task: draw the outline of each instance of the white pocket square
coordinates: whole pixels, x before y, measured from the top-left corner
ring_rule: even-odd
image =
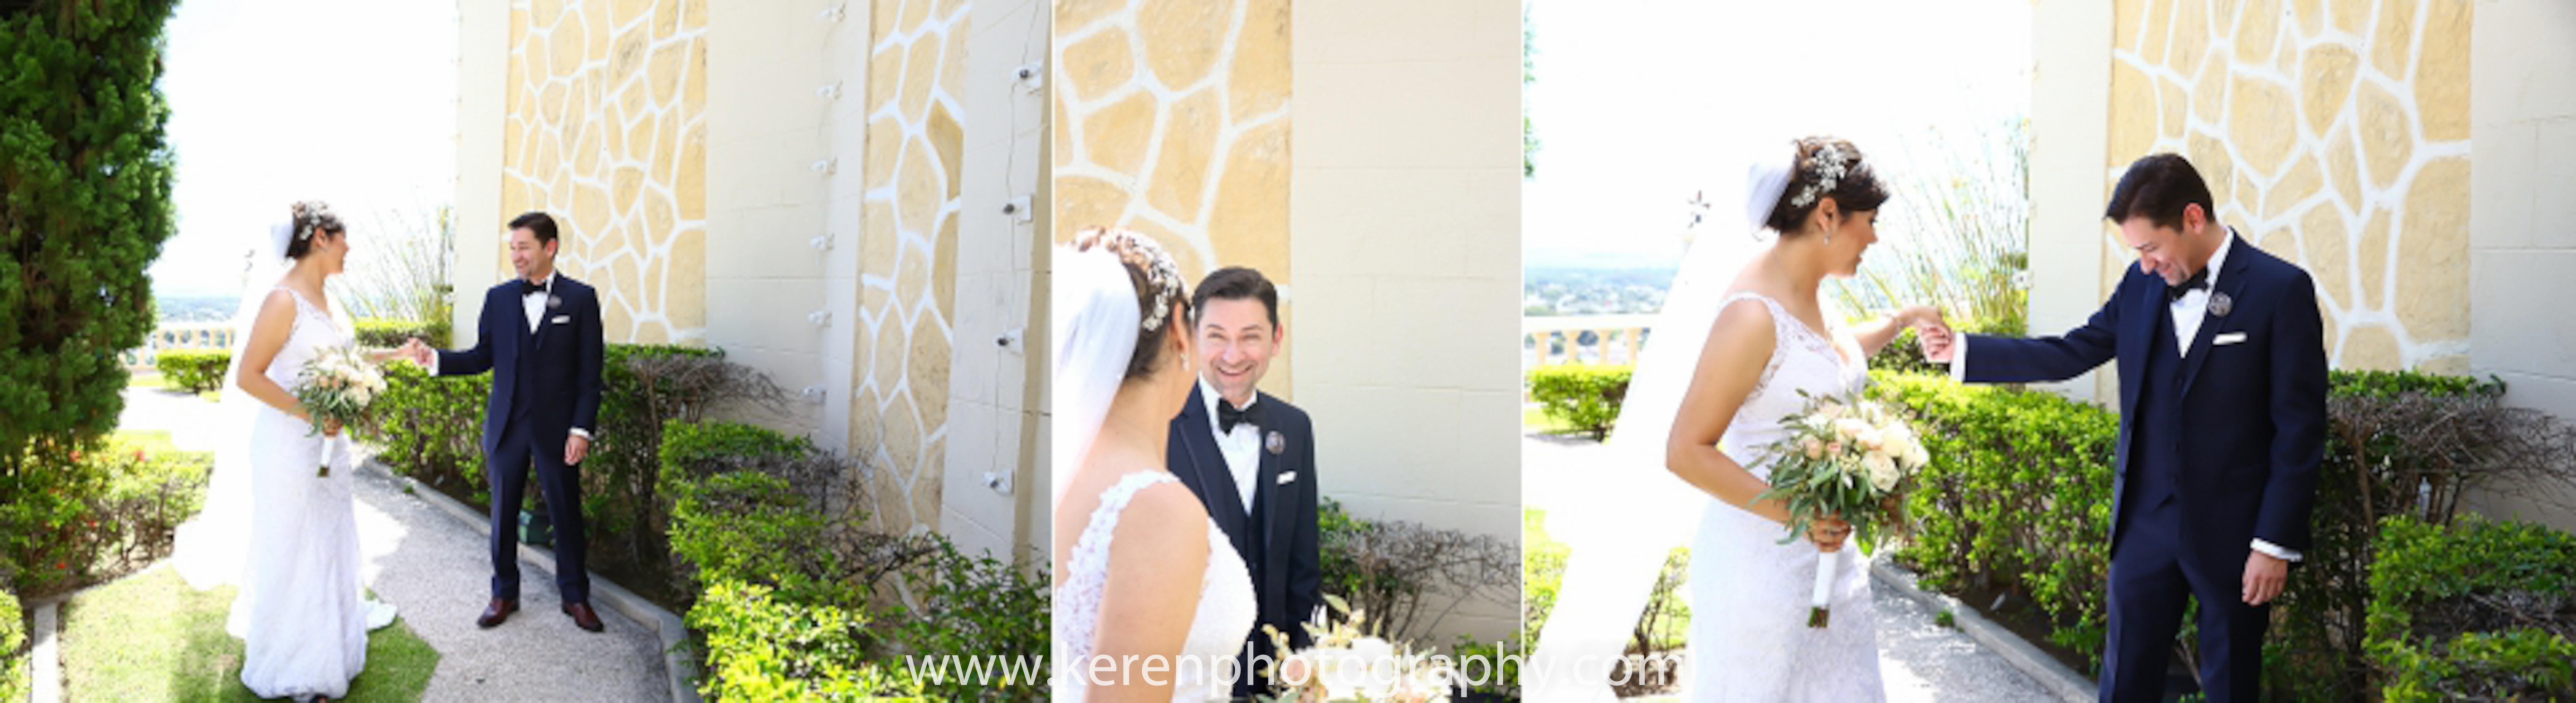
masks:
[[[552,317],[550,321],[553,324],[568,324],[572,321],[569,315],[560,315]]]
[[[1286,485],[1294,482],[1298,477],[1298,472],[1294,471],[1289,471],[1278,475],[1276,482],[1277,485]]]
[[[2242,332],[2233,332],[2216,335],[2213,339],[2212,346],[2220,346],[2234,344],[2244,342],[2247,338],[2247,334]]]

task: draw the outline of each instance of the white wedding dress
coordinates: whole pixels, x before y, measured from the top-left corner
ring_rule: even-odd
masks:
[[[370,614],[389,621],[390,610],[364,602],[360,584],[361,559],[353,496],[356,461],[346,433],[330,438],[317,436],[308,422],[261,403],[251,420],[248,453],[252,508],[239,594],[231,612],[232,631],[246,640],[242,683],[263,698],[341,697],[364,667]],[[297,387],[297,373],[322,350],[355,346],[354,336],[340,319],[287,289],[298,309],[286,342],[263,374],[291,392]],[[326,463],[331,467],[328,478],[316,474]]]
[[[1102,624],[1099,617],[1109,573],[1112,542],[1121,512],[1136,493],[1157,484],[1178,482],[1170,472],[1147,469],[1128,473],[1104,493],[1068,556],[1067,578],[1054,589],[1052,658],[1067,675],[1054,686],[1053,700],[1078,702],[1086,699],[1088,664]],[[1210,547],[1207,566],[1201,579],[1198,603],[1178,661],[1191,665],[1172,667],[1174,701],[1229,700],[1233,684],[1226,676],[1258,617],[1258,605],[1245,564],[1221,529],[1203,520]],[[1141,665],[1127,668],[1141,677]]]
[[[1711,497],[1692,543],[1688,580],[1692,618],[1688,633],[1689,680],[1685,698],[1691,701],[1879,701],[1885,698],[1879,667],[1866,560],[1851,543],[1831,556],[1838,565],[1831,593],[1829,627],[1818,629],[1807,626],[1820,551],[1803,537],[1781,544],[1786,531],[1782,526]],[[1721,308],[1750,298],[1767,306],[1774,322],[1776,343],[1757,384],[1722,436],[1719,448],[1758,477],[1768,478],[1769,462],[1762,449],[1783,436],[1782,419],[1804,411],[1807,395],[1844,395],[1860,390],[1868,380],[1865,364],[1847,362],[1832,339],[1809,328],[1771,298],[1740,291],[1722,299]]]

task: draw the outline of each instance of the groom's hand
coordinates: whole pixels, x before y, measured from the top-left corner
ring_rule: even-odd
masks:
[[[591,441],[587,438],[576,434],[568,437],[565,447],[564,466],[578,466],[586,456]]]
[[[2285,586],[2288,565],[2287,561],[2256,551],[2251,551],[2245,571],[2242,598],[2247,605],[2258,606],[2265,604],[2279,596]]]
[[[1938,364],[1951,363],[1955,350],[1955,340],[1951,331],[1945,324],[1928,326],[1918,329],[1917,337],[1926,361]]]

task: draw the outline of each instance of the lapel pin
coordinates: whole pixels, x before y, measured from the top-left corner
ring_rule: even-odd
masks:
[[[562,305],[562,299],[550,293],[549,293],[545,304],[550,309],[559,309]]]
[[[2225,317],[2232,311],[2232,298],[2224,293],[2213,293],[2208,305],[2208,313],[2216,317]]]
[[[1270,454],[1279,455],[1284,454],[1285,444],[1284,436],[1280,431],[1273,430],[1268,432],[1265,441],[1265,448]]]

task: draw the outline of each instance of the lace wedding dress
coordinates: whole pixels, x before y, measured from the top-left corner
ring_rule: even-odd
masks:
[[[390,609],[363,601],[360,583],[361,558],[353,500],[355,458],[346,433],[330,438],[318,436],[308,422],[260,403],[251,421],[248,451],[253,511],[239,594],[230,614],[231,629],[247,643],[241,682],[264,698],[344,697],[350,681],[364,669],[370,616],[390,622]],[[259,371],[292,393],[304,365],[325,349],[354,346],[354,335],[334,316],[287,288],[297,308],[287,341],[267,368]],[[327,477],[316,475],[325,463],[332,467]]]
[[[1054,688],[1054,701],[1081,701],[1086,699],[1090,658],[1101,624],[1099,616],[1108,579],[1113,538],[1121,512],[1136,493],[1154,485],[1177,482],[1176,476],[1164,471],[1142,470],[1127,474],[1104,493],[1068,556],[1067,579],[1055,588],[1052,658],[1066,674]],[[1183,666],[1172,666],[1173,701],[1228,700],[1233,683],[1221,676],[1236,658],[1258,615],[1258,606],[1246,566],[1222,531],[1210,522],[1203,521],[1211,550],[1199,589],[1199,600],[1181,653]],[[1141,666],[1128,669],[1142,677]]]
[[[1886,698],[1879,668],[1866,561],[1850,543],[1830,556],[1837,562],[1828,628],[1807,628],[1812,591],[1821,552],[1803,537],[1782,545],[1785,527],[1713,498],[1709,500],[1692,544],[1688,580],[1693,616],[1689,627],[1687,701],[1877,701]],[[1720,449],[1758,477],[1768,478],[1769,464],[1762,448],[1783,436],[1782,419],[1803,411],[1807,399],[1799,395],[1842,395],[1859,390],[1867,382],[1866,366],[1846,362],[1830,338],[1807,327],[1777,302],[1757,294],[1740,292],[1724,297],[1721,307],[1749,299],[1765,304],[1774,322],[1776,343],[1757,384],[1721,438]]]

